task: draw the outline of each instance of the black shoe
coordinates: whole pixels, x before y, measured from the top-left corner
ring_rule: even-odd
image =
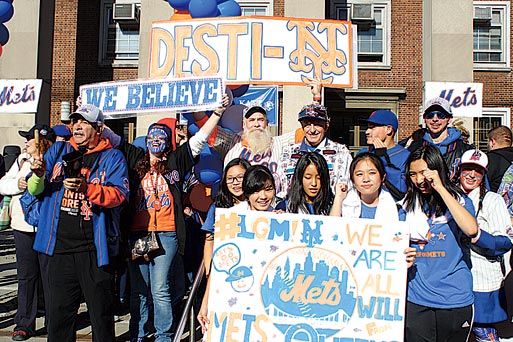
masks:
[[[32,334],[26,330],[22,329],[17,329],[19,330],[14,330],[11,336],[13,341],[24,341],[30,339],[32,336]]]

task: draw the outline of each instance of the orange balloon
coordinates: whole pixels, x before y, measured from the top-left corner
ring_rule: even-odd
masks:
[[[173,20],[185,20],[192,19],[192,18],[187,10],[177,10],[175,9],[174,13],[171,17],[170,19]]]

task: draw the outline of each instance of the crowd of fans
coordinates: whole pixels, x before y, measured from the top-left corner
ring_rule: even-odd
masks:
[[[466,341],[472,331],[477,341],[499,341],[494,324],[510,319],[506,311],[503,255],[513,247],[512,242],[513,154],[511,129],[502,125],[489,131],[489,152],[484,153],[465,142],[459,129],[449,126],[453,114],[449,104],[443,97],[428,101],[423,114],[425,126],[397,144],[398,118],[391,110],[376,110],[365,120],[368,147],[352,156],[347,147],[328,138],[329,116],[326,108],[320,104],[321,87],[314,81],[311,85],[314,102],[305,106],[298,115],[300,130],[279,136],[270,135],[266,110],[256,105],[244,112],[242,133],[236,134],[217,125],[230,101],[225,95],[222,106],[209,115],[194,112],[194,119],[200,130],[190,137],[181,121],[167,118],[150,125],[142,148],[130,144],[106,127],[102,111],[91,105],[80,105],[70,116],[70,122],[51,128],[43,124],[19,133],[26,141],[24,151],[0,180],[0,194],[10,196],[11,221],[16,247],[18,279],[18,307],[12,339],[20,342],[34,336],[37,311],[43,305],[49,341],[63,342],[76,340],[75,326],[79,305],[85,298],[95,341],[114,341],[114,309],[129,302],[131,341],[172,341],[178,310],[189,277],[203,260],[209,280],[215,232],[215,208],[282,212],[408,222],[410,229],[410,247],[403,252],[409,268],[405,328],[405,341]],[[207,143],[224,157],[224,171],[217,192],[213,194],[195,178],[194,168],[201,150]],[[210,284],[208,279],[198,318],[203,330],[209,329],[208,300]],[[39,303],[39,281],[44,293],[44,305]]]

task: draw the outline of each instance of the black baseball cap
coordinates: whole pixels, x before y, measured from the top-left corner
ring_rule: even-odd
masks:
[[[267,113],[265,109],[259,106],[255,106],[248,108],[244,113],[244,117],[247,118],[248,118],[253,114],[259,112],[257,113],[262,113],[263,115],[267,117]]]
[[[55,142],[55,138],[56,138],[55,134],[53,130],[50,126],[43,124],[35,124],[30,130],[26,131],[18,131],[19,135],[28,140],[29,140],[33,139],[35,135],[35,131],[38,130],[39,132],[39,136],[44,138],[50,141]]]

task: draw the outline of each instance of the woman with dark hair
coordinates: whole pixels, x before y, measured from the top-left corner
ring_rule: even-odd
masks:
[[[215,208],[230,208],[239,203],[245,199],[242,187],[243,180],[246,170],[251,166],[246,160],[239,158],[235,158],[226,165],[220,185],[220,188],[214,202],[210,207],[204,222],[202,228],[206,232],[203,257],[203,261],[205,266],[205,272],[208,280],[205,292],[197,318],[201,325],[203,331],[206,331],[208,307],[208,302],[210,283],[210,268],[212,257],[214,241],[214,232]]]
[[[242,182],[242,193],[244,200],[232,207],[239,212],[249,210],[264,211],[268,211],[273,210],[272,205],[276,192],[274,178],[271,172],[266,166],[260,165],[248,166],[245,171]],[[204,335],[210,322],[208,318],[208,299],[210,278],[207,283],[207,288],[203,299],[201,308],[197,318],[202,328]],[[241,162],[236,162],[237,159],[231,161],[226,165],[224,178],[227,182],[229,178],[227,170],[230,168],[230,164],[233,166],[245,164],[243,159]],[[234,175],[234,179],[239,177]],[[238,178],[237,183],[239,182]]]
[[[398,209],[392,196],[383,186],[386,176],[385,168],[381,159],[372,153],[365,152],[356,156],[350,165],[350,178],[355,188],[356,192],[348,192],[347,184],[341,184],[337,185],[337,191],[330,215],[348,217],[373,219],[378,216],[381,219],[399,221]],[[356,201],[354,199],[348,200],[351,197],[358,197]]]
[[[478,149],[466,151],[462,156],[461,160],[459,181],[461,189],[468,195],[477,211],[476,216],[479,227],[479,234],[471,240],[471,255],[475,312],[474,319],[474,324],[472,329],[477,341],[500,341],[494,324],[507,319],[505,290],[503,286],[504,278],[501,262],[501,257],[513,247],[510,236],[512,232],[510,216],[503,198],[498,194],[487,190],[483,181],[487,172],[488,156]]]
[[[20,200],[23,194],[27,189],[27,180],[31,174],[31,162],[36,158],[41,158],[55,141],[55,134],[49,126],[36,124],[28,131],[18,131],[25,140],[24,153],[20,154],[7,173],[0,180],[0,195],[12,196],[9,206],[13,231],[16,253],[17,278],[18,294],[17,299],[18,303],[16,316],[14,318],[15,327],[11,337],[15,341],[24,341],[35,335],[36,318],[38,307],[43,307],[37,300],[44,297],[39,293],[39,281],[42,280],[43,289],[45,300],[48,300],[47,256],[37,252],[33,249],[37,227],[28,224],[25,219]],[[36,130],[39,136],[39,147],[36,141]]]
[[[183,254],[186,230],[181,198],[184,178],[197,161],[198,156],[209,135],[217,124],[228,104],[228,98],[225,94],[223,98],[223,107],[217,108],[196,135],[181,145],[177,143],[175,132],[163,122],[150,125],[146,138],[147,152],[143,158],[136,163],[136,174],[131,181],[131,188],[134,193],[130,205],[133,216],[129,222],[130,242],[132,246],[146,237],[156,236],[159,246],[157,251],[137,258],[130,263],[131,298],[130,307],[130,341],[144,341],[149,334],[151,303],[153,303],[153,325],[155,329],[155,342],[171,341],[173,320],[171,284],[173,264],[177,253]],[[132,259],[138,255],[137,248],[133,248]]]
[[[467,341],[473,321],[473,297],[468,245],[462,242],[463,237],[475,238],[478,233],[478,226],[474,214],[474,208],[469,198],[465,196],[459,188],[450,183],[446,165],[437,147],[426,145],[412,152],[409,157],[406,168],[408,190],[402,205],[406,213],[406,220],[411,226],[410,241],[417,249],[417,257],[415,265],[409,270],[406,312],[405,341]]]
[[[328,215],[333,202],[334,196],[330,186],[329,172],[327,162],[323,156],[315,152],[308,152],[301,156],[296,165],[289,192],[289,197],[277,205],[276,209],[291,213],[299,213],[319,215]]]

